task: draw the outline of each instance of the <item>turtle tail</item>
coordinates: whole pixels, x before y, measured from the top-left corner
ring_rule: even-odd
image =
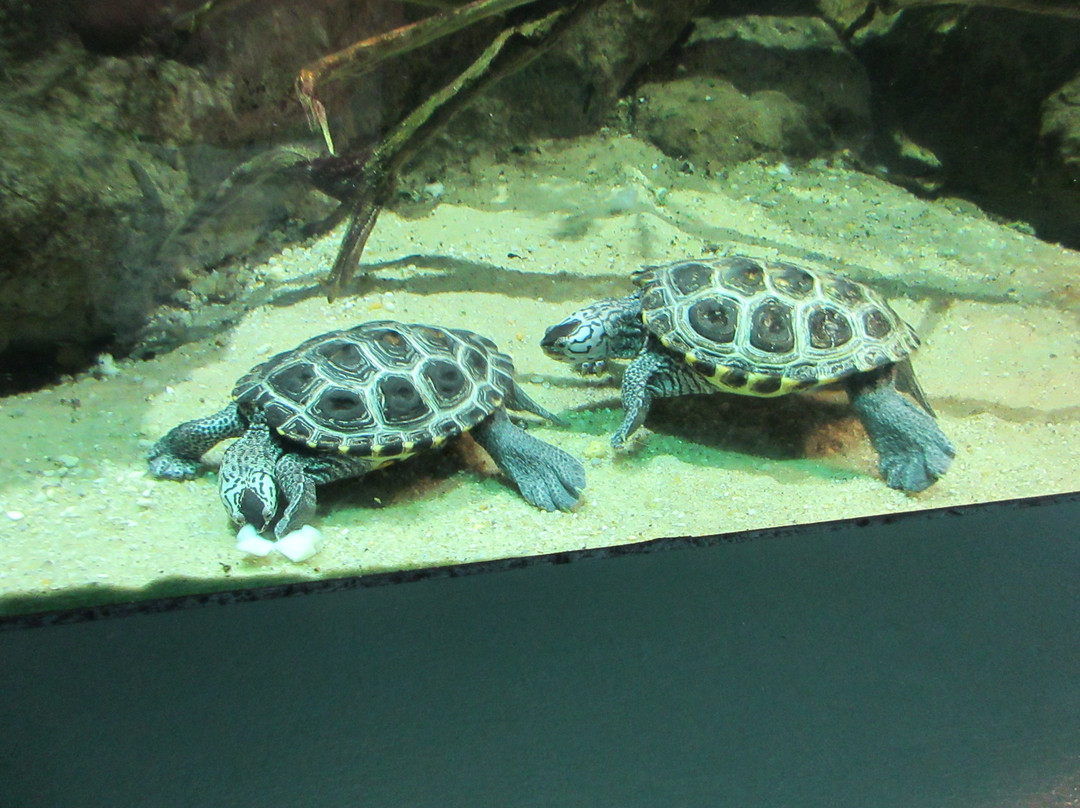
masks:
[[[548,410],[534,400],[518,386],[516,382],[512,382],[505,401],[506,409],[522,412],[529,412],[563,427],[567,425],[566,421]]]
[[[936,414],[931,406],[916,377],[909,358],[905,358],[895,363],[895,383],[896,389],[911,396],[929,415],[936,418]]]

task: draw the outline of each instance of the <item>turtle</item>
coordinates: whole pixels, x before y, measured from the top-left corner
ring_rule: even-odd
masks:
[[[838,384],[843,386],[879,457],[879,472],[890,487],[908,492],[924,491],[946,472],[956,451],[938,425],[934,412],[915,377],[909,357],[921,344],[915,330],[901,319],[877,291],[841,272],[812,268],[785,261],[766,261],[741,254],[646,267],[631,274],[637,290],[623,298],[602,300],[580,309],[547,330],[540,343],[547,356],[575,364],[580,372],[598,373],[609,359],[632,359],[622,376],[621,397],[625,418],[610,440],[617,449],[643,424],[653,398],[720,391],[758,397],[771,397]]]
[[[548,511],[571,509],[585,485],[584,467],[576,458],[526,432],[509,419],[507,409],[531,413],[556,423],[559,419],[530,398],[514,381],[512,360],[492,340],[468,330],[381,320],[318,335],[253,367],[234,386],[231,403],[216,414],[179,424],[154,444],[148,455],[149,473],[159,479],[186,480],[196,476],[202,455],[225,438],[238,437],[225,452],[219,471],[219,491],[226,510],[236,525],[250,524],[260,533],[271,529],[278,539],[310,522],[316,507],[315,485],[362,476],[378,468],[441,445],[469,431],[529,503]]]

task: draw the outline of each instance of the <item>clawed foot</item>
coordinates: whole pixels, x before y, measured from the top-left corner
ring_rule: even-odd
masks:
[[[879,466],[882,476],[891,488],[913,493],[923,491],[945,474],[955,456],[955,447],[933,422],[934,429],[914,436],[906,436],[895,441],[888,451],[881,451]]]
[[[151,449],[148,458],[148,469],[151,475],[156,478],[177,481],[184,481],[194,479],[198,474],[200,467],[200,463],[176,456],[160,448],[160,442]]]
[[[860,417],[879,456],[879,469],[887,484],[892,488],[913,493],[923,491],[945,474],[955,455],[955,448],[941,430],[935,418],[896,391],[890,384],[858,391],[852,398],[853,406]]]
[[[575,458],[553,447],[549,447],[556,453],[546,457],[543,465],[533,466],[529,458],[522,458],[529,467],[523,472],[518,467],[513,471],[504,467],[504,471],[515,481],[523,498],[535,506],[549,512],[557,510],[568,511],[576,504],[585,485],[585,472],[583,467]]]
[[[535,506],[547,511],[568,510],[576,504],[585,485],[585,471],[581,463],[568,453],[538,439],[511,423],[504,410],[499,410],[487,421],[478,426],[473,433],[477,440],[492,457],[501,470],[515,483],[524,499]]]
[[[607,368],[607,362],[603,359],[598,360],[579,363],[574,366],[575,371],[582,375],[591,376],[602,374]]]
[[[623,425],[613,433],[610,439],[611,446],[616,450],[621,450],[625,448],[626,442],[630,436],[630,431],[625,420]]]
[[[643,425],[651,402],[643,397],[628,402],[628,398],[624,392],[624,408],[629,402],[629,408],[624,411],[624,418],[621,424],[611,436],[610,441],[613,448],[617,450],[622,450],[629,439]]]

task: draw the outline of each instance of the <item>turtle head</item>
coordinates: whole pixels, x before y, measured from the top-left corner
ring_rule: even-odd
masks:
[[[233,522],[238,525],[251,524],[257,531],[262,532],[267,528],[277,512],[277,488],[273,478],[264,473],[246,480],[241,484],[233,484],[226,489],[223,485],[221,491],[221,498]]]
[[[265,531],[277,515],[279,505],[278,486],[275,476],[275,462],[282,452],[270,438],[269,431],[264,423],[255,423],[225,452],[219,472],[219,493],[224,506],[235,525],[251,524],[259,533]]]
[[[646,334],[641,318],[639,296],[635,294],[625,298],[601,300],[576,311],[559,323],[548,328],[541,342],[541,348],[549,357],[561,361],[573,363],[578,370],[585,373],[600,372],[608,359],[632,358],[638,354],[643,346]]]

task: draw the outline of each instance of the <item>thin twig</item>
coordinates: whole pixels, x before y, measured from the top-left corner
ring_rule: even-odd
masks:
[[[330,153],[334,153],[333,141],[329,129],[325,108],[318,96],[317,89],[319,85],[348,76],[358,76],[370,71],[387,58],[409,52],[488,18],[537,1],[537,0],[476,0],[463,6],[451,8],[420,21],[361,41],[325,57],[301,69],[296,80],[296,91],[313,129],[321,130]]]
[[[250,0],[207,0],[199,6],[189,11],[178,14],[170,20],[170,27],[179,31],[193,31],[203,26],[221,12],[227,11],[250,2]]]
[[[396,174],[426,141],[479,92],[498,79],[518,70],[546,50],[587,11],[603,0],[580,0],[549,13],[540,19],[510,27],[502,31],[476,60],[452,82],[435,93],[397,125],[377,146],[362,167],[356,186],[356,195],[349,204],[351,221],[327,281],[328,297],[331,301],[351,280],[378,214],[390,194]]]

